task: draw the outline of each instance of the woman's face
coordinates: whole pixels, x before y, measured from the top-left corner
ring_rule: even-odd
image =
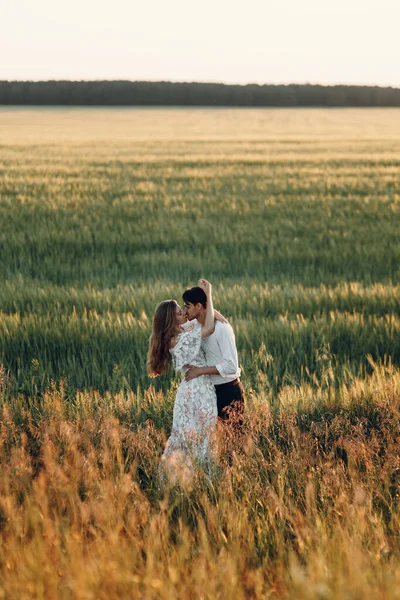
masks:
[[[179,304],[177,304],[176,307],[175,320],[176,318],[176,325],[179,326],[186,322],[187,320],[187,318],[186,311],[179,306]]]

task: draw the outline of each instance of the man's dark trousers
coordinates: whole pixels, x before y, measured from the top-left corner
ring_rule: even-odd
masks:
[[[226,421],[231,420],[233,425],[240,427],[243,423],[244,399],[244,391],[241,383],[237,378],[233,381],[225,384],[215,385],[217,400],[218,416],[221,420]]]

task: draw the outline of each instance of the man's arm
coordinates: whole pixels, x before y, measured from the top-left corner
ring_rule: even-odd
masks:
[[[185,375],[186,382],[202,375],[218,375],[224,378],[227,377],[232,377],[238,370],[237,352],[233,330],[229,327],[220,327],[215,330],[214,336],[216,335],[223,359],[216,366],[202,367],[197,367],[190,365],[185,365],[188,369]]]
[[[238,360],[234,332],[230,325],[221,327],[215,330],[215,335],[217,339],[222,357],[222,360],[216,366],[219,375],[224,378],[227,377],[231,377],[238,371]]]
[[[219,375],[219,372],[217,368],[213,366],[207,367],[198,367],[190,365],[185,365],[188,369],[185,375],[185,381],[189,381],[202,375]]]

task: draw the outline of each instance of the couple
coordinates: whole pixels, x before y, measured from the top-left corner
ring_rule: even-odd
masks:
[[[153,327],[149,345],[148,362],[148,371],[151,376],[157,376],[166,371],[171,360],[176,371],[181,372],[182,380],[178,388],[174,405],[172,431],[162,457],[162,467],[165,475],[173,482],[190,479],[193,473],[195,464],[201,464],[208,472],[212,460],[215,430],[218,417],[222,420],[240,425],[244,406],[243,388],[239,380],[240,373],[234,333],[227,320],[213,308],[211,283],[201,278],[198,286],[187,290],[183,293],[184,309],[174,300],[169,300],[159,303],[153,319]]]

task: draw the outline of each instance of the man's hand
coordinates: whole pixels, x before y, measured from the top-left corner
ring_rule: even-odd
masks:
[[[185,375],[185,381],[189,381],[198,377],[203,373],[201,373],[201,369],[202,368],[187,364],[183,366],[188,369],[188,370]]]

